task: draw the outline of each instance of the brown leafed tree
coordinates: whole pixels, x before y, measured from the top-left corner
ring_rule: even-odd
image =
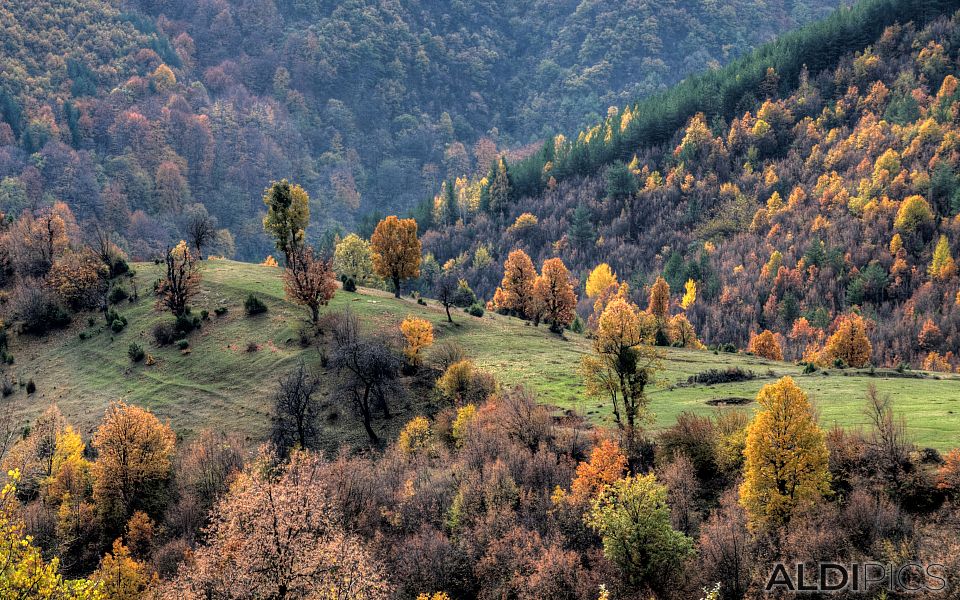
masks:
[[[287,297],[296,304],[307,307],[310,311],[312,323],[317,324],[319,317],[319,308],[326,305],[334,296],[337,286],[334,272],[329,261],[315,257],[313,249],[308,247],[297,247],[291,252],[283,275],[284,287]]]
[[[159,304],[171,311],[174,315],[179,316],[184,314],[190,299],[199,293],[201,277],[199,265],[185,241],[181,241],[178,245],[167,250],[165,260],[166,274],[158,289]]]
[[[417,236],[417,222],[413,219],[399,219],[395,216],[390,216],[379,222],[371,238],[371,244],[373,267],[377,275],[392,281],[396,298],[400,297],[401,280],[418,277],[421,257],[421,244]]]
[[[574,291],[569,272],[560,258],[552,258],[545,261],[542,266],[541,273],[536,279],[533,287],[534,299],[544,320],[550,324],[550,329],[555,333],[562,333],[563,329],[573,321],[577,302],[577,297]]]
[[[668,316],[670,304],[670,286],[663,277],[658,277],[651,288],[649,300],[648,311],[660,320],[665,320]]]
[[[93,493],[101,517],[108,532],[119,533],[126,520],[135,510],[142,509],[149,514],[157,512],[171,471],[171,459],[176,438],[169,425],[163,424],[152,413],[139,407],[118,402],[110,406],[92,441],[92,447],[97,451],[97,459],[92,468],[94,480]]]
[[[504,264],[504,273],[501,285],[503,293],[503,301],[500,307],[514,312],[523,318],[533,318],[536,311],[535,306],[534,286],[537,276],[536,270],[530,258],[523,250],[515,249],[509,255]]]
[[[296,453],[278,476],[273,476],[261,459],[239,475],[229,494],[215,509],[205,544],[195,551],[193,558],[163,590],[162,598],[173,600],[200,600],[210,598],[335,598],[343,600],[378,600],[388,598],[389,588],[378,566],[359,540],[345,533],[337,524],[340,520],[331,501],[332,491],[328,488],[325,466],[319,458],[307,453]]]
[[[754,334],[749,341],[748,350],[758,356],[771,360],[783,361],[783,352],[779,341],[774,333],[768,330],[765,330],[759,334]]]
[[[105,305],[110,270],[92,250],[85,248],[77,251],[69,251],[55,261],[48,275],[47,281],[62,301],[74,310],[91,309]]]

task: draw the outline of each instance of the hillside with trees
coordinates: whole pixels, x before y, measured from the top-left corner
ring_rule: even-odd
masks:
[[[63,200],[82,221],[98,221],[118,234],[117,242],[135,257],[152,258],[181,236],[198,211],[216,218],[216,253],[261,260],[271,247],[259,226],[265,182],[286,178],[300,182],[314,199],[315,241],[358,226],[370,235],[367,213],[402,211],[430,196],[446,178],[487,170],[499,149],[518,150],[555,132],[580,127],[600,117],[607,108],[663,88],[704,67],[722,64],[800,23],[826,14],[838,1],[766,2],[571,2],[447,2],[195,1],[15,0],[0,7],[3,82],[0,86],[0,211],[11,217]]]
[[[536,154],[517,163],[501,159],[483,179],[463,179],[443,189],[421,214],[434,225],[424,236],[424,247],[441,264],[453,260],[479,296],[494,300],[509,250],[521,248],[537,263],[559,256],[582,283],[599,264],[621,278],[633,300],[644,300],[660,275],[669,287],[669,304],[679,307],[692,285],[694,301],[682,310],[704,343],[747,348],[753,337],[771,331],[786,358],[826,365],[839,358],[829,348],[830,337],[854,318],[872,348],[872,357],[848,362],[952,371],[960,367],[960,301],[955,258],[960,250],[960,185],[957,180],[957,45],[958,17],[938,19],[921,28],[913,22],[886,27],[873,44],[841,55],[836,65],[817,71],[807,67],[810,56],[786,54],[790,48],[839,50],[830,40],[851,44],[851,30],[870,27],[913,3],[867,2],[857,11],[812,26],[726,69],[720,92],[698,105],[696,91],[714,87],[718,74],[681,85],[654,104],[629,105],[571,140],[559,136]],[[684,120],[684,125],[666,136],[652,130],[659,118]],[[585,319],[595,311],[599,288],[580,301],[580,315]],[[727,114],[724,103],[739,98]],[[682,106],[699,107],[684,116]]]

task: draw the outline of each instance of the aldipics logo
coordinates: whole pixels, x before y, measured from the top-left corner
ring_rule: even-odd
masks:
[[[846,564],[833,563],[795,564],[776,563],[770,573],[765,586],[765,592],[784,591],[803,593],[825,593],[885,591],[895,593],[928,592],[946,592],[945,566],[938,564],[905,563],[901,565],[886,563],[865,562]]]

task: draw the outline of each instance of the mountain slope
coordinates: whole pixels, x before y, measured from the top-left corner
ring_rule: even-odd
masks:
[[[349,404],[333,395],[334,373],[322,365],[321,354],[332,352],[329,340],[321,336],[313,347],[302,348],[298,331],[304,324],[305,312],[284,300],[279,269],[228,261],[206,261],[201,295],[195,302],[195,311],[210,310],[210,320],[189,337],[189,352],[183,353],[174,346],[157,347],[150,332],[155,324],[171,318],[156,308],[152,297],[144,293],[137,302],[117,304],[117,310],[129,320],[127,328],[113,334],[95,314],[92,327],[79,315],[71,329],[40,340],[25,335],[11,340],[10,351],[16,360],[7,373],[22,384],[10,396],[0,399],[0,406],[27,422],[54,401],[86,437],[99,422],[109,402],[120,399],[148,408],[170,423],[178,434],[190,439],[206,427],[245,434],[249,445],[256,445],[268,434],[278,378],[293,368],[300,357],[321,374],[323,385],[322,441],[331,452],[343,444],[363,446],[367,439]],[[672,425],[681,411],[711,414],[719,410],[741,410],[733,405],[718,409],[706,401],[754,397],[761,386],[789,373],[816,399],[824,425],[863,425],[863,395],[869,382],[892,394],[898,410],[906,414],[910,432],[918,444],[947,449],[960,431],[960,386],[957,377],[922,375],[906,378],[893,371],[825,371],[805,376],[801,367],[745,355],[667,348],[661,381],[651,392],[651,408],[655,415],[654,429]],[[406,316],[413,315],[431,320],[437,332],[437,342],[458,342],[479,366],[495,374],[506,385],[523,384],[536,393],[540,402],[562,409],[573,409],[596,423],[612,423],[608,407],[586,400],[578,373],[579,358],[591,350],[589,339],[568,332],[566,340],[517,319],[488,313],[480,319],[456,312],[454,327],[447,324],[443,310],[430,301],[427,307],[374,290],[362,289],[356,294],[338,292],[326,313],[351,309],[368,328],[393,331]],[[430,402],[414,394],[393,407],[394,418],[373,423],[378,431],[392,437],[411,417],[429,409]],[[732,367],[754,371],[756,380],[707,386],[686,384],[687,377],[703,371]],[[267,314],[248,318],[243,314],[243,300],[253,292],[270,306]],[[138,264],[137,289],[146,291],[159,274],[154,264]],[[152,365],[131,362],[126,351],[134,341],[157,361]],[[33,379],[37,392],[27,395],[22,386]],[[229,308],[223,317],[212,314],[217,305]]]
[[[502,274],[498,264],[514,246],[525,249],[537,263],[557,254],[583,279],[596,264],[607,261],[643,302],[654,277],[663,273],[678,298],[688,278],[698,285],[698,301],[687,313],[706,343],[747,346],[751,335],[767,328],[781,335],[790,358],[810,357],[837,326],[837,317],[856,310],[868,317],[875,363],[893,367],[902,363],[954,371],[960,351],[958,281],[953,257],[960,255],[957,126],[957,15],[917,28],[910,24],[888,27],[873,45],[845,55],[835,67],[820,72],[802,71],[795,81],[779,81],[771,70],[752,91],[760,97],[730,119],[689,114],[685,127],[673,131],[664,144],[632,146],[636,157],[615,161],[627,148],[634,117],[650,123],[650,115],[625,110],[571,142],[558,142],[554,162],[543,163],[542,155],[510,166],[513,195],[504,213],[467,210],[461,224],[436,227],[423,238],[440,263],[459,256],[471,285],[484,297],[491,298]],[[494,263],[478,267],[469,260],[479,246],[494,250]],[[521,228],[513,225],[522,212],[538,217],[536,226]],[[669,100],[697,105],[683,86]],[[446,214],[444,195],[435,200],[434,214]],[[588,315],[593,305],[583,302],[580,313]],[[763,73],[762,62],[746,70]],[[739,78],[720,85],[740,86]],[[717,106],[712,96],[702,106]]]
[[[189,204],[201,202],[233,236],[219,250],[259,261],[272,247],[259,228],[260,196],[271,180],[286,177],[302,183],[313,197],[317,233],[356,224],[357,216],[372,210],[401,211],[428,196],[447,177],[487,169],[497,149],[515,149],[555,130],[578,127],[599,118],[609,106],[655,91],[706,65],[722,63],[796,25],[836,7],[838,0],[703,2],[503,2],[448,2],[205,1],[15,0],[0,7],[3,81],[0,85],[0,210],[11,215],[58,200],[67,201],[82,220],[96,221],[121,234],[123,245],[137,256],[151,258],[182,228],[180,215]]]

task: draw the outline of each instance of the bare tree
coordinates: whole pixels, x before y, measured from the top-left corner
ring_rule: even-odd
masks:
[[[453,322],[450,312],[450,307],[454,304],[454,300],[458,287],[458,278],[452,273],[448,271],[438,276],[434,287],[434,295],[437,301],[443,305],[446,311],[448,322]]]
[[[275,396],[275,411],[272,438],[279,451],[286,456],[292,448],[309,449],[314,445],[317,437],[316,421],[317,417],[317,402],[314,396],[320,386],[319,379],[311,374],[301,358],[291,373],[279,380],[279,388]]]
[[[338,318],[333,328],[333,336],[336,346],[332,362],[342,381],[342,392],[348,395],[362,419],[364,427],[373,445],[381,442],[372,428],[373,411],[378,407],[385,418],[390,418],[389,399],[401,395],[403,391],[398,379],[403,362],[388,339],[366,336],[361,333],[358,319],[351,313],[344,313]]]
[[[209,214],[205,206],[198,203],[190,206],[184,211],[185,217],[185,232],[189,242],[197,251],[199,260],[203,260],[202,248],[212,246],[218,240],[217,225],[217,219]]]
[[[869,451],[876,464],[877,471],[892,482],[909,461],[909,443],[906,437],[906,425],[902,415],[898,416],[894,415],[892,399],[889,394],[881,394],[873,383],[869,383],[867,387],[865,413],[871,426],[871,430],[867,440]]]

